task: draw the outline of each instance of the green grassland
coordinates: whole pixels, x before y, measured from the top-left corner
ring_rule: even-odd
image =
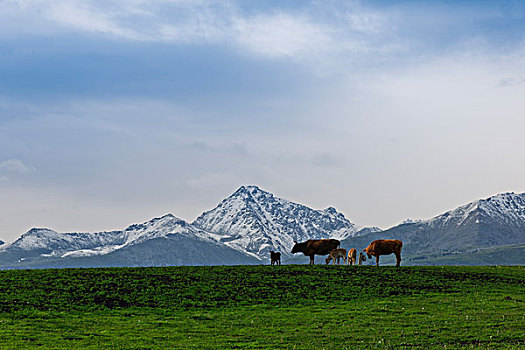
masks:
[[[467,267],[404,267],[283,265],[268,266],[174,267],[24,270],[0,270],[0,348],[13,349],[41,348],[68,349],[110,348],[119,349],[213,349],[217,348],[296,349],[446,348],[525,349],[525,268],[521,266]]]

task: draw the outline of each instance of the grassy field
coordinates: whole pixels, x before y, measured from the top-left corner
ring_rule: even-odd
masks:
[[[508,267],[371,267],[288,265],[283,266],[184,267],[33,270],[0,270],[0,348],[13,349],[42,348],[65,349],[77,348],[154,349],[195,349],[238,348],[270,349],[439,348],[525,349],[525,268],[520,266]]]

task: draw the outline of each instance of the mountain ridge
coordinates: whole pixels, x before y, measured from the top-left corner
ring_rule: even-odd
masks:
[[[492,248],[508,246],[515,257],[520,245],[525,243],[525,193],[519,194],[511,192],[499,194],[465,204],[426,220],[405,220],[400,224],[384,230],[373,227],[362,227],[353,223],[333,207],[314,209],[276,196],[254,185],[243,185],[213,208],[204,212],[191,223],[177,217],[170,213],[119,230],[90,233],[61,233],[45,228],[32,228],[10,244],[0,245],[0,267],[46,266],[46,262],[54,266],[83,266],[100,265],[129,264],[140,267],[141,258],[144,264],[198,264],[259,263],[268,260],[270,250],[281,251],[285,260],[292,262],[302,261],[289,253],[294,241],[304,241],[309,239],[336,238],[342,241],[342,247],[357,247],[362,250],[372,239],[393,238],[404,240],[403,252],[406,257],[420,263],[425,263],[424,257],[431,257],[437,261],[458,261],[453,259],[442,259],[438,257],[453,254],[475,254],[478,262],[484,250],[504,254],[504,248]],[[184,251],[177,246],[185,246]]]
[[[386,238],[400,239],[404,242],[403,251],[405,256],[415,258],[420,262],[426,257],[447,256],[451,254],[470,253],[484,249],[508,245],[517,245],[525,243],[525,194],[518,194],[509,192],[499,194],[465,204],[426,220],[404,223],[376,233],[365,234],[359,237],[352,237],[344,241],[346,245],[363,249],[371,240]],[[525,264],[525,257],[517,262]],[[494,263],[494,261],[487,261],[487,263]]]

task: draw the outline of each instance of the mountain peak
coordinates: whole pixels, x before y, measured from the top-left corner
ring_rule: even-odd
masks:
[[[338,213],[336,209],[334,207],[330,206],[331,207],[327,207],[327,208],[323,210],[326,212],[331,214],[335,214],[334,215]]]
[[[249,194],[251,195],[260,193],[263,194],[271,194],[268,192],[263,190],[259,187],[255,185],[242,185],[229,197],[232,197],[240,195],[245,195]]]
[[[31,228],[18,239],[10,245],[11,246],[22,249],[46,248],[50,245],[55,244],[59,244],[68,241],[69,237],[65,235],[49,229],[45,228]]]
[[[416,224],[422,222],[422,220],[420,219],[414,219],[408,218],[403,221],[402,221],[400,225]]]
[[[243,185],[229,197],[225,199],[215,208],[205,212],[193,222],[194,226],[218,234],[219,240],[233,248],[240,250],[261,258],[266,258],[270,250],[278,250],[287,255],[295,240],[300,241],[311,239],[330,238],[345,238],[356,233],[360,228],[348,220],[334,208],[330,207],[323,210],[316,210],[300,204],[276,197],[272,193],[265,191],[254,185]]]

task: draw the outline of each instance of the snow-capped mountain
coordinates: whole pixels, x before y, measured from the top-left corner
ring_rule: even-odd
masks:
[[[154,252],[148,251],[154,244],[157,253],[157,260],[166,263],[173,261],[184,263],[200,264],[204,261],[220,264],[229,262],[213,258],[220,255],[245,263],[252,263],[256,261],[243,254],[235,251],[217,242],[212,233],[205,232],[171,214],[167,214],[161,217],[153,219],[141,224],[134,224],[121,231],[90,233],[59,233],[49,229],[35,228],[30,230],[10,245],[2,246],[0,250],[0,265],[12,264],[15,259],[19,263],[41,263],[46,264],[49,259],[66,259],[75,266],[76,262],[72,262],[71,258],[89,258],[98,257],[97,261],[105,260],[110,267],[113,263],[106,258],[102,259],[101,256],[107,257],[113,253],[127,251],[134,251],[133,257],[127,253],[125,261],[133,261],[134,265],[140,265],[140,259],[146,257],[149,264],[155,265]],[[195,260],[195,256],[187,256],[189,248],[182,250],[171,244],[176,241],[183,243],[186,247],[199,246],[203,250],[213,252],[209,258],[197,254],[200,258]],[[89,261],[80,266],[91,266]],[[148,246],[142,250],[136,248]],[[151,242],[162,242],[157,244]]]
[[[352,223],[332,207],[321,210],[315,210],[303,205],[280,198],[255,186],[241,186],[238,190],[220,203],[213,209],[204,213],[193,222],[194,225],[209,232],[213,232],[220,236],[220,241],[233,248],[267,260],[270,250],[280,251],[286,255],[291,255],[290,251],[294,241],[302,241],[310,239],[332,238],[341,239],[358,234],[362,228]]]
[[[525,193],[521,194],[512,193],[499,194],[485,199],[478,200],[448,212],[426,221],[427,224],[432,227],[442,227],[450,225],[454,225],[459,226],[467,223],[499,225],[503,225],[516,228],[521,231],[525,226]]]
[[[344,242],[350,246],[356,246],[362,249],[372,240],[382,238],[394,238],[404,240],[403,252],[409,255],[431,255],[463,252],[471,252],[477,250],[525,243],[525,194],[503,193],[485,199],[477,200],[427,220],[403,223],[387,230],[349,239]],[[522,260],[525,263],[525,253]],[[498,261],[492,261],[493,265]]]
[[[193,263],[199,264],[204,260],[213,264],[229,263],[231,261],[250,263],[268,259],[270,250],[277,250],[288,256],[294,240],[299,241],[318,238],[334,238],[341,239],[377,231],[377,228],[362,228],[352,223],[332,207],[321,210],[315,210],[299,204],[279,198],[255,186],[242,186],[229,197],[225,199],[214,209],[204,213],[191,224],[170,214],[139,224],[134,224],[121,231],[90,233],[60,233],[46,228],[35,228],[30,230],[13,243],[0,248],[0,266],[3,258],[10,261],[27,262],[42,259],[75,259],[106,261],[110,257],[117,257],[127,263],[140,264],[140,256],[152,264],[161,261],[165,263],[188,263],[182,258],[186,253],[169,244],[174,244],[175,238],[189,250],[193,247],[201,247],[200,251],[214,252],[208,258],[194,251],[193,255],[202,257]],[[152,253],[152,248],[172,257],[171,260]],[[231,260],[219,260],[219,255]],[[168,245],[174,251],[166,250]]]
[[[18,249],[27,251],[39,249],[43,249],[50,250],[52,255],[69,256],[84,256],[106,254],[113,251],[130,245],[134,245],[150,239],[158,238],[176,234],[207,240],[211,239],[210,235],[190,225],[183,220],[176,217],[171,214],[153,219],[145,223],[132,225],[122,231],[118,231],[91,233],[59,233],[50,229],[34,228],[30,230],[9,246],[12,249]]]

